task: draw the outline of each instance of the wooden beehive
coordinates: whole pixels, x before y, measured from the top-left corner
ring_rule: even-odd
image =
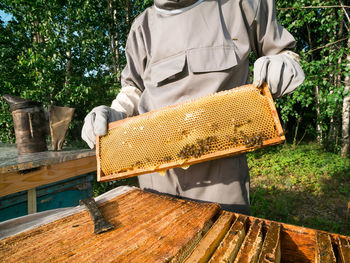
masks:
[[[168,107],[130,118],[111,123],[107,135],[97,138],[98,181],[103,181],[119,179],[156,171],[163,172],[171,168],[188,166],[197,163],[239,154],[259,148],[282,143],[285,139],[273,100],[266,84],[261,89],[251,85],[247,85],[227,91],[223,91],[191,101]]]
[[[221,211],[217,204],[198,203],[150,193],[135,188],[101,205],[100,209],[108,221],[117,226],[114,230],[98,235],[94,235],[94,227],[87,211],[82,212],[7,238],[0,240],[0,262],[134,262],[236,262],[263,262],[267,263],[276,262],[298,263],[315,262],[333,262],[350,263],[350,237],[315,230],[233,213]]]

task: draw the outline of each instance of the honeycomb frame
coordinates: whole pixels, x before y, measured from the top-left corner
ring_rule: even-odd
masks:
[[[253,85],[246,85],[229,90],[215,93],[207,96],[158,109],[150,112],[110,123],[106,136],[96,136],[97,181],[108,181],[126,178],[152,172],[164,173],[168,169],[179,167],[185,168],[196,163],[237,155],[260,148],[284,143],[285,138],[275,106],[268,87],[265,82],[262,87],[258,88]],[[213,117],[210,112],[217,110],[218,115]],[[231,107],[236,107],[235,111],[230,111]],[[244,102],[237,107],[237,102]],[[175,128],[180,123],[183,127]],[[236,119],[237,113],[241,118]],[[169,122],[170,117],[175,118]]]

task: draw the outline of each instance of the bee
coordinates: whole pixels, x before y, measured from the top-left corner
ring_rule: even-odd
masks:
[[[184,130],[182,132],[181,130],[181,135],[186,137],[189,133],[188,131]]]
[[[143,167],[143,165],[141,161],[137,161],[134,166],[138,168],[139,169]]]
[[[249,119],[248,119],[246,123],[249,124],[253,121]]]
[[[215,136],[211,136],[207,138],[209,138],[209,143],[213,143],[213,142],[217,141],[217,137]]]
[[[200,149],[196,149],[194,152],[194,155],[192,155],[196,158],[200,157],[201,156],[201,152]]]
[[[203,139],[197,139],[197,143],[199,146],[203,146],[205,143]]]
[[[231,138],[231,142],[235,145],[238,143],[237,138],[233,137]]]
[[[217,131],[218,127],[218,124],[214,123],[213,125],[212,123],[212,128],[214,132]]]
[[[248,136],[244,135],[243,137],[243,141],[245,145],[249,147],[248,145],[250,144],[250,140]]]
[[[171,156],[167,156],[165,157],[164,157],[163,161],[167,162],[172,160],[172,157]]]
[[[231,144],[236,145],[237,143],[237,137],[236,139],[233,135],[232,137],[227,135],[226,137],[230,143],[233,143]]]

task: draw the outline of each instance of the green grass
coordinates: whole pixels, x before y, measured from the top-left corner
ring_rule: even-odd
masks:
[[[350,159],[344,159],[337,155],[332,153],[324,152],[321,148],[314,144],[309,144],[305,145],[300,145],[294,149],[288,145],[273,147],[252,152],[247,155],[251,178],[251,190],[250,194],[251,202],[251,214],[254,216],[278,221],[342,234],[346,235],[350,235],[349,221],[347,223],[347,210],[350,199]]]

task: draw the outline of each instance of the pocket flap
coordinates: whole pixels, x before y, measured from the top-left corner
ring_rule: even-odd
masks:
[[[152,82],[157,83],[157,84],[181,72],[184,68],[186,58],[186,54],[185,53],[181,53],[181,54],[175,56],[169,57],[153,64],[151,67],[152,75],[151,73],[152,78]]]
[[[209,47],[187,50],[187,59],[190,71],[194,73],[222,71],[234,67],[237,63],[237,59],[235,49],[233,46],[218,46],[214,47]]]

